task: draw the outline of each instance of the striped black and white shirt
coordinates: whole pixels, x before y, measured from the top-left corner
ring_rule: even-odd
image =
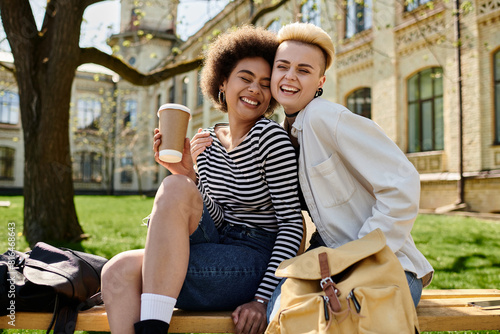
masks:
[[[208,129],[214,142],[197,158],[199,182],[198,186],[213,220],[218,228],[229,223],[251,227],[277,233],[277,237],[266,273],[255,296],[269,299],[280,280],[274,274],[277,267],[282,261],[296,255],[301,242],[303,232],[302,219],[298,194],[298,177],[295,153],[287,134],[281,126],[272,120],[263,118],[254,125],[244,140],[235,148],[228,152],[216,136],[214,126]]]

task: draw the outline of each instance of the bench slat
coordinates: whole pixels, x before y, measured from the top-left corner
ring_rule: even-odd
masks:
[[[492,310],[485,310],[467,304],[472,301],[491,300],[500,300],[500,290],[493,289],[447,290],[427,290],[423,291],[422,299],[417,309],[420,327],[421,331],[487,330],[500,328],[500,309]],[[190,312],[175,309],[171,324],[170,333],[231,333],[235,330],[231,317],[231,312]],[[87,311],[79,312],[76,330],[91,331],[110,331],[104,306],[99,306]],[[43,313],[16,312],[16,329],[47,329],[53,314]],[[0,320],[0,328],[14,328],[7,323],[11,320],[6,316],[2,316]]]
[[[482,310],[476,307],[448,307],[446,308],[419,308],[419,323],[421,331],[454,331],[477,330],[488,330],[500,328],[500,311],[489,313],[489,311]]]
[[[424,289],[422,293],[421,299],[429,299],[452,298],[464,298],[487,297],[500,297],[500,290],[496,289]]]

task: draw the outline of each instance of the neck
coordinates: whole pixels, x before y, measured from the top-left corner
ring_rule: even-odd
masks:
[[[294,120],[298,114],[299,114],[301,110],[295,112],[291,112],[285,111],[285,115],[287,119],[292,119]]]
[[[219,137],[228,151],[232,150],[240,144],[246,137],[248,133],[255,124],[257,120],[250,121],[246,122],[241,120],[234,120],[229,115],[229,126],[226,131],[222,134],[223,138]]]

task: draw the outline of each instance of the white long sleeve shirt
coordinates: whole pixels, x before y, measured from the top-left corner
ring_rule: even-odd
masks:
[[[301,188],[312,219],[318,231],[328,247],[335,248],[353,240],[359,239],[379,227],[386,236],[387,244],[394,252],[400,261],[405,271],[413,272],[423,280],[424,287],[430,284],[433,273],[432,266],[416,247],[410,233],[418,213],[420,193],[420,183],[419,174],[400,149],[383,131],[377,124],[370,120],[352,113],[345,107],[317,97],[301,111],[292,126],[291,132],[298,140],[300,146],[299,167],[299,179]]]

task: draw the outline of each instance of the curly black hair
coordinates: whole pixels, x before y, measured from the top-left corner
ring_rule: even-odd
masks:
[[[228,78],[239,61],[245,58],[262,57],[268,62],[272,69],[273,66],[275,54],[279,45],[276,34],[263,28],[247,25],[221,34],[210,44],[205,55],[204,66],[201,75],[200,86],[204,95],[209,98],[215,107],[223,112],[227,112],[227,107],[226,103],[220,103],[218,97],[220,85]],[[270,116],[278,104],[274,98],[271,98],[269,107],[265,115]]]

